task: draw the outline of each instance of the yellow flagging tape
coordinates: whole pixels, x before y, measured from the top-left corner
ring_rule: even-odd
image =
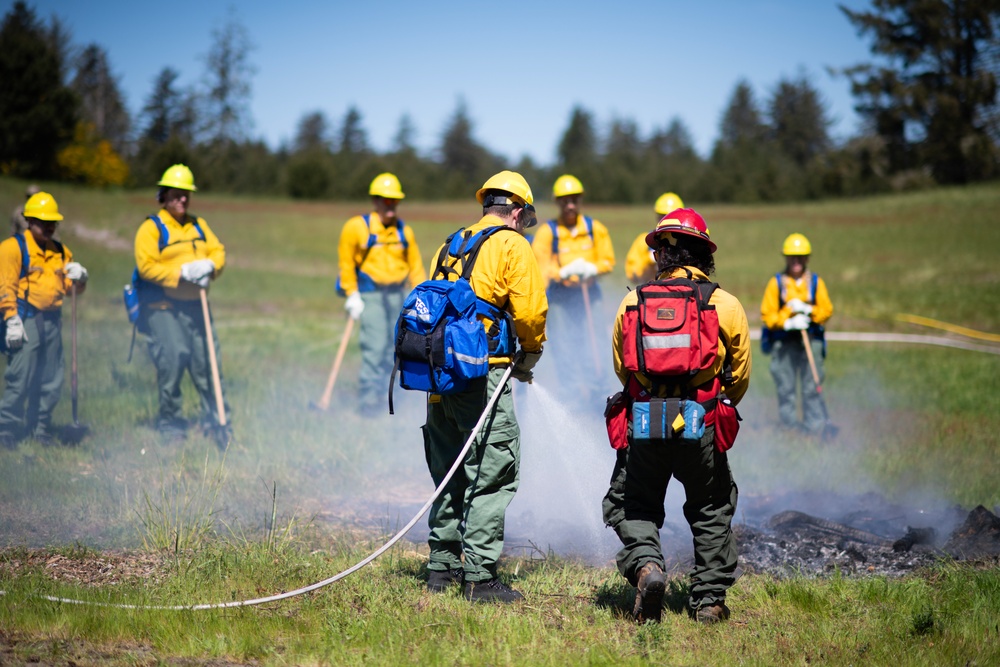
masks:
[[[983,332],[952,324],[928,318],[910,314],[897,314],[894,318],[898,321],[906,322],[943,330],[971,338],[992,342],[1000,342],[1000,334],[995,334]]]

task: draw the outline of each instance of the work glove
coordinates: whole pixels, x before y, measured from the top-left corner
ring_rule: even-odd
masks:
[[[582,260],[581,269],[578,274],[582,282],[595,277],[598,275],[598,270],[595,264]]]
[[[79,262],[70,262],[65,265],[64,270],[66,277],[75,282],[83,284],[87,282],[88,278],[88,271]]]
[[[517,380],[523,382],[531,382],[533,379],[533,369],[542,355],[542,351],[532,352],[527,352],[523,350],[516,357],[511,375]]]
[[[787,304],[789,308],[793,313],[811,315],[813,310],[813,306],[804,302],[799,299],[791,299]]]
[[[810,324],[810,319],[808,315],[802,314],[797,314],[788,318],[783,325],[785,331],[800,330],[804,330],[808,328]]]
[[[588,262],[581,258],[577,259],[561,268],[559,274],[561,280],[565,280],[571,277],[576,276],[583,280],[586,273],[587,275],[592,268],[593,272],[590,277],[596,275],[596,266]]]
[[[566,280],[571,277],[577,275],[580,265],[584,260],[581,258],[578,259],[560,268],[559,273],[560,280]]]
[[[181,266],[181,279],[195,284],[203,288],[207,287],[216,267],[213,261],[209,259],[200,259],[186,263]]]
[[[365,307],[364,301],[362,299],[359,292],[355,290],[347,299],[345,303],[345,309],[351,318],[355,320],[359,319]]]
[[[27,339],[25,330],[21,318],[16,314],[6,320],[6,344],[9,350],[16,350],[21,348]]]

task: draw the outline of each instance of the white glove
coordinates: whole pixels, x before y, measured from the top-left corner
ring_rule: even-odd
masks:
[[[516,358],[512,372],[512,377],[522,382],[531,382],[533,378],[533,369],[541,357],[542,352],[527,352],[522,350]]]
[[[794,313],[798,313],[807,315],[811,315],[814,307],[798,299],[791,299],[787,304],[790,310]]]
[[[87,282],[88,278],[88,272],[82,265],[77,262],[70,262],[65,265],[64,270],[65,274],[69,279],[82,284]]]
[[[358,291],[354,291],[347,299],[345,303],[345,309],[351,318],[355,320],[359,319],[364,309],[365,305]]]
[[[22,320],[17,314],[6,320],[6,344],[9,350],[16,350],[21,348],[27,339]]]
[[[578,274],[582,282],[585,281],[598,275],[598,269],[594,263],[583,261],[581,265],[581,269]]]
[[[809,316],[804,314],[796,314],[786,320],[783,326],[786,331],[797,330],[804,330],[808,328],[811,322]]]
[[[583,266],[588,263],[580,257],[572,262],[560,268],[559,276],[561,280],[565,280],[573,276],[580,276],[584,270]]]
[[[195,284],[202,288],[207,287],[216,267],[213,261],[209,259],[201,259],[186,263],[181,266],[181,279]]]

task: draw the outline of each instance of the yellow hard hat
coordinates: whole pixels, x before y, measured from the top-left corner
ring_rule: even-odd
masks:
[[[793,233],[786,238],[783,244],[782,254],[788,256],[806,256],[811,255],[811,245],[808,239],[800,233]]]
[[[174,164],[166,170],[157,185],[163,187],[173,188],[190,191],[197,191],[194,182],[193,172],[185,164]]]
[[[684,208],[684,204],[679,196],[672,192],[662,194],[656,201],[654,208],[655,212],[660,215],[666,215],[675,210],[680,208]]]
[[[31,196],[25,203],[23,214],[24,218],[32,218],[45,221],[60,221],[65,218],[59,213],[57,204],[54,198],[51,194],[42,191]]]
[[[386,172],[378,175],[371,183],[369,193],[372,196],[377,196],[385,198],[403,200],[405,196],[401,189],[401,185],[397,177],[391,173]]]
[[[504,170],[489,178],[477,192],[475,197],[481,205],[484,201],[485,193],[489,190],[500,190],[511,194],[516,199],[520,199],[522,204],[533,205],[533,196],[529,185],[522,175],[516,172]]]
[[[557,178],[553,188],[553,193],[556,198],[566,196],[585,193],[581,182],[576,177],[566,174]]]
[[[796,232],[795,234],[789,234],[785,242],[781,247],[781,255],[812,255],[812,245],[806,237]]]

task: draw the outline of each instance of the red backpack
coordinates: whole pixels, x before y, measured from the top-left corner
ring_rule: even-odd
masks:
[[[638,299],[636,305],[625,308],[623,324],[623,362],[627,370],[640,373],[655,381],[684,384],[697,373],[712,367],[718,355],[719,325],[717,312],[709,301],[718,284],[707,281],[696,281],[689,270],[686,278],[673,278],[646,283],[637,289]]]
[[[628,424],[634,403],[694,400],[704,408],[704,426],[715,425],[715,449],[721,453],[727,451],[734,443],[741,419],[731,401],[721,393],[723,383],[731,383],[732,378],[728,360],[721,374],[698,386],[688,384],[695,375],[713,366],[719,354],[719,324],[717,310],[708,302],[719,284],[704,280],[696,280],[686,268],[687,276],[649,282],[637,288],[638,299],[636,305],[626,307],[623,319],[623,361],[625,368],[633,373],[641,373],[653,382],[653,394],[645,390],[633,375],[623,391],[610,398],[605,414],[610,442],[614,449],[627,447]],[[653,399],[657,386],[680,389],[681,399]]]

